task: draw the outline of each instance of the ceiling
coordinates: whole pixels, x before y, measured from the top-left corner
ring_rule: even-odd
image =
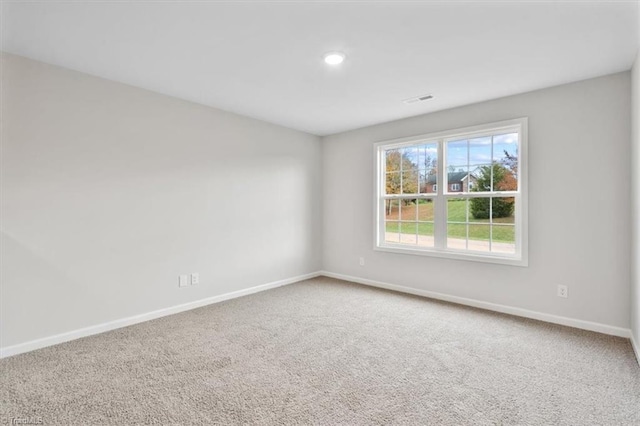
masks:
[[[638,3],[634,1],[612,2],[537,2],[517,1],[381,2],[349,1],[281,2],[147,1],[91,2],[2,2],[2,50],[57,65],[319,135],[326,135],[374,124],[630,69],[639,47]],[[348,55],[342,66],[330,67],[322,62],[323,53],[338,50]],[[431,93],[435,99],[406,105],[404,99]]]

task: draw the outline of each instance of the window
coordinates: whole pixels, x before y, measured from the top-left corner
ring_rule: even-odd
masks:
[[[376,173],[376,207],[375,248],[379,250],[527,266],[527,234],[526,159],[527,118],[378,143],[375,145]]]

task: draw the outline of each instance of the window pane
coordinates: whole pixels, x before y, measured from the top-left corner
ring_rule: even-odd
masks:
[[[446,167],[449,172],[452,167],[455,169],[458,166],[466,167],[468,164],[468,147],[467,140],[456,140],[447,142],[446,147]]]
[[[399,222],[389,222],[389,221],[385,223],[385,241],[389,242],[393,242],[397,243],[400,242],[399,229]]]
[[[518,133],[507,133],[509,134],[497,135],[493,137],[493,161],[500,163],[505,159],[511,157],[515,157],[517,160],[518,146]]]
[[[418,169],[418,154],[417,147],[407,147],[402,149],[402,162],[401,166],[403,171],[409,171]]]
[[[488,196],[487,198],[473,198],[469,200],[469,222],[484,222],[489,223],[489,219],[491,204],[491,200]]]
[[[467,224],[457,224],[447,223],[447,248],[465,250],[467,243]]]
[[[492,244],[491,251],[498,253],[509,253],[511,254],[515,253],[515,226],[511,225],[503,225],[497,224],[492,226]]]
[[[432,185],[437,183],[437,159],[438,157],[437,144],[433,143],[434,144],[425,144],[418,147],[419,190],[420,193],[431,193],[435,192]]]
[[[400,194],[400,172],[392,172],[390,173],[386,173],[385,188],[385,194]]]
[[[490,234],[491,230],[489,225],[481,224],[469,224],[469,242],[468,249],[475,251],[483,251],[487,252],[490,251]]]
[[[494,191],[514,191],[518,189],[517,179],[518,161],[518,134],[516,133],[493,136],[493,159],[495,167],[494,174]]]
[[[490,215],[491,217],[491,222],[500,223],[514,224],[514,213],[515,201],[513,197],[497,197],[493,198],[474,198],[469,200],[469,220],[472,222],[490,222]]]
[[[434,221],[434,208],[435,202],[430,199],[422,199],[418,201],[418,221]]]
[[[493,173],[494,191],[517,191],[518,187],[517,178],[517,169],[511,169],[504,165],[499,163],[495,163]]]
[[[437,176],[434,174],[429,174],[429,172],[421,169],[419,177],[419,190],[421,194],[430,193],[435,193],[434,188],[433,190],[433,185],[437,183]]]
[[[422,247],[434,247],[434,226],[433,222],[419,222],[417,225],[418,239],[417,244]]]
[[[493,168],[489,165],[482,165],[474,168],[471,172],[472,176],[473,188],[473,192],[488,192],[492,190],[492,178]]]
[[[470,169],[470,172],[468,173],[466,181],[465,180],[463,191],[466,192],[478,192],[477,179],[476,174],[474,169]]]
[[[386,200],[384,201],[385,205],[385,219],[388,220],[399,220],[399,200]]]
[[[447,199],[447,222],[467,222],[467,205],[468,201],[463,198],[457,198],[453,199]]]
[[[417,170],[412,170],[402,172],[402,194],[416,194],[418,191],[418,175]]]
[[[400,242],[408,244],[417,244],[417,226],[416,222],[400,222]]]
[[[497,223],[515,224],[514,213],[515,205],[515,201],[513,197],[496,197],[491,199],[491,208],[492,222]]]
[[[454,169],[452,166],[447,174],[447,180],[448,184],[447,188],[447,192],[461,192],[467,180],[468,170],[466,166],[459,166]]]
[[[400,205],[400,220],[405,221],[416,221],[416,208],[417,200],[413,199],[414,200],[401,200]]]
[[[469,139],[469,166],[473,170],[479,166],[491,164],[491,145],[492,141],[491,137],[478,137],[480,138]]]
[[[434,170],[437,166],[437,143],[431,144],[425,144],[417,147],[418,151],[418,168],[425,171]]]
[[[385,150],[386,167],[384,172],[400,172],[400,163],[401,155],[400,150],[396,149]]]

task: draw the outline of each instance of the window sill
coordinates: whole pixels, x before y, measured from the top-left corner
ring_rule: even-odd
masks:
[[[402,254],[424,256],[468,261],[524,267],[528,267],[528,259],[525,257],[497,255],[478,253],[463,252],[452,250],[440,250],[433,248],[411,248],[401,245],[386,244],[374,246],[374,250],[378,251]]]

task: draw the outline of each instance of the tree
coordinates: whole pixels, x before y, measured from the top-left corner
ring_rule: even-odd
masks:
[[[502,164],[510,170],[515,174],[517,174],[518,162],[517,150],[516,149],[516,154],[511,155],[508,151],[504,150],[503,151],[506,157],[502,160]]]
[[[420,187],[420,193],[428,193],[428,183],[429,177],[437,175],[437,158],[430,156],[432,155],[425,155],[423,164],[421,164],[421,171],[419,189]]]
[[[517,183],[512,170],[499,163],[495,162],[490,166],[482,166],[479,171],[476,178],[476,183],[472,191],[477,192],[491,191],[492,175],[494,190],[515,190]],[[492,218],[500,218],[512,216],[514,209],[514,201],[512,197],[507,198],[503,197],[495,197],[490,208],[490,198],[475,198],[471,199],[470,211],[475,219],[488,219],[491,211]]]
[[[418,193],[418,170],[417,165],[413,162],[408,154],[400,150],[390,150],[386,152],[386,180],[385,185],[387,194]],[[387,215],[391,213],[391,200],[386,200],[386,209]],[[408,204],[410,200],[403,201]]]
[[[437,172],[437,158],[427,154],[428,155],[425,155],[423,164],[421,164],[421,168],[426,171],[428,175],[436,174]]]
[[[501,191],[513,191],[517,190],[518,162],[517,152],[512,155],[508,151],[504,150],[505,158],[502,159],[501,163],[507,170],[504,174],[501,180],[494,184],[494,187]]]

